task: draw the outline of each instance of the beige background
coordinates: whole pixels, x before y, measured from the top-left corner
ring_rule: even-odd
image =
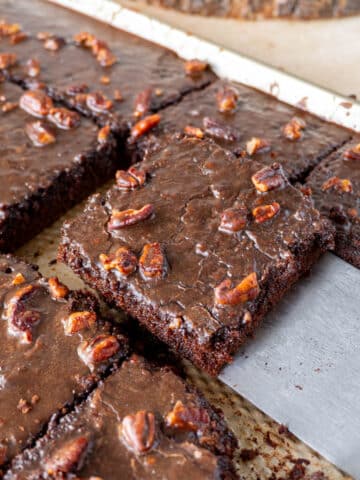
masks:
[[[194,34],[228,48],[269,64],[346,96],[355,94],[360,100],[360,16],[341,19],[312,21],[304,21],[268,20],[253,22],[218,18],[206,18],[195,15],[187,15],[169,10],[148,6],[141,0],[116,0],[121,4],[150,15],[173,26]]]

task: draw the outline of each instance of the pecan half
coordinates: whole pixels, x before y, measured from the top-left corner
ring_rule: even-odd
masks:
[[[265,192],[285,186],[286,182],[282,169],[279,164],[274,164],[271,166],[267,166],[252,175],[251,179],[257,191],[261,192]]]
[[[300,139],[302,135],[302,129],[303,131],[306,127],[306,121],[297,117],[294,117],[289,123],[285,125],[283,129],[283,133],[285,137],[292,141]]]
[[[50,97],[46,95],[43,91],[39,90],[32,90],[24,93],[20,98],[19,104],[21,108],[31,115],[38,117],[46,117],[50,112],[53,107],[53,103]]]
[[[61,47],[65,45],[65,40],[61,37],[56,36],[52,36],[50,37],[45,39],[44,42],[44,48],[50,51],[58,51]]]
[[[134,414],[125,416],[119,426],[119,434],[128,448],[138,454],[146,453],[154,446],[156,438],[156,426],[154,413],[142,410]]]
[[[262,223],[272,218],[280,211],[280,207],[279,203],[275,202],[272,203],[267,205],[262,205],[257,207],[252,210],[252,213],[256,223]]]
[[[97,139],[100,144],[104,144],[108,142],[111,136],[111,129],[110,125],[106,125],[100,129],[97,136]]]
[[[204,133],[203,130],[197,127],[191,126],[189,125],[184,127],[184,133],[189,136],[195,137],[201,139],[204,137]]]
[[[210,418],[208,413],[205,409],[195,406],[190,405],[188,406],[184,405],[182,401],[178,400],[174,406],[173,410],[168,413],[165,418],[166,424],[171,427],[179,430],[186,431],[197,431],[201,429],[204,425],[208,425],[210,422]]]
[[[111,110],[113,107],[113,102],[102,93],[100,92],[95,92],[87,94],[86,99],[86,103],[88,107],[89,108],[93,111],[99,113],[107,112]]]
[[[34,146],[41,147],[54,143],[56,139],[54,130],[52,129],[50,125],[43,121],[34,121],[26,124],[25,131],[28,136],[34,145]]]
[[[145,114],[150,110],[152,96],[152,92],[153,93],[151,88],[147,88],[138,94],[135,99],[134,106],[134,116],[138,118],[143,116]]]
[[[217,106],[219,111],[223,113],[227,112],[231,112],[235,110],[237,106],[238,96],[238,92],[232,87],[228,86],[221,89],[220,88],[216,95]]]
[[[135,123],[131,129],[131,141],[135,140],[149,131],[159,124],[161,118],[159,114],[155,114],[147,116],[146,117],[136,123]]]
[[[80,344],[78,348],[78,352],[79,356],[86,365],[92,370],[93,370],[95,364],[103,362],[111,358],[119,351],[120,347],[119,343],[116,337],[112,335],[101,334],[89,341],[85,341]]]
[[[25,70],[28,76],[29,76],[33,78],[37,77],[39,75],[41,70],[40,63],[37,59],[32,58],[27,61],[25,65]]]
[[[139,260],[139,269],[142,276],[145,280],[159,279],[164,277],[167,272],[168,266],[164,250],[160,243],[155,242],[148,244],[144,245],[142,253]]]
[[[145,220],[151,216],[154,212],[154,208],[152,204],[148,204],[137,210],[131,209],[120,211],[114,209],[111,215],[111,217],[108,223],[108,230],[110,231],[120,229],[125,227],[130,226]]]
[[[121,275],[128,276],[136,270],[137,266],[137,257],[129,248],[125,247],[119,247],[113,255],[100,254],[99,258],[105,270],[110,271],[108,270],[116,269]]]
[[[353,160],[360,160],[360,143],[350,149],[346,150],[343,155],[344,157],[345,158]]]
[[[231,289],[231,279],[226,279],[219,285],[215,289],[215,302],[217,305],[224,306],[228,305],[233,306],[255,299],[258,295],[260,290],[258,285],[257,276],[255,272],[253,272],[243,279],[238,285]]]
[[[220,231],[227,233],[232,233],[237,232],[241,230],[246,227],[248,220],[248,215],[249,213],[247,208],[244,204],[244,206],[235,207],[227,209],[221,214],[221,222],[219,228]]]
[[[17,58],[16,54],[10,53],[1,53],[0,56],[0,67],[1,69],[5,69],[15,65],[17,62]]]
[[[40,316],[39,312],[26,309],[26,303],[27,299],[36,293],[39,287],[32,285],[27,285],[16,291],[7,304],[4,316],[8,321],[8,329],[13,334],[21,337],[22,342],[27,343],[31,343],[33,338],[32,333],[33,328],[40,320]]]
[[[203,73],[208,68],[208,64],[205,62],[195,59],[191,59],[193,60],[186,61],[184,65],[184,68],[187,75],[192,76],[197,76]]]
[[[61,299],[67,297],[69,290],[66,286],[59,281],[57,277],[49,277],[48,282],[49,289],[51,296],[55,299]]]
[[[353,187],[351,181],[348,179],[341,179],[337,176],[333,176],[324,182],[321,187],[322,191],[326,191],[331,189],[339,193],[350,193],[353,191]]]
[[[246,143],[246,152],[251,156],[257,153],[261,153],[270,150],[270,142],[265,139],[257,138],[258,137],[254,137]]]
[[[71,335],[85,329],[89,329],[96,323],[97,317],[95,312],[87,311],[77,311],[79,312],[74,312],[70,314],[64,322],[65,332],[67,335]]]
[[[146,180],[146,173],[145,171],[135,167],[130,167],[127,171],[121,170],[116,171],[116,184],[119,189],[124,190],[132,190],[141,186],[143,186]]]
[[[222,140],[231,141],[235,141],[238,137],[235,131],[229,126],[220,123],[213,119],[208,117],[203,117],[203,126],[206,133],[211,136],[218,139]]]
[[[80,436],[67,442],[61,447],[56,450],[45,462],[45,466],[48,475],[55,475],[59,473],[65,473],[76,472],[81,466],[88,449],[89,443],[88,439],[84,436]]]
[[[49,120],[57,126],[62,129],[69,130],[78,127],[80,124],[81,119],[79,114],[66,108],[63,107],[59,108],[51,108],[48,117]]]

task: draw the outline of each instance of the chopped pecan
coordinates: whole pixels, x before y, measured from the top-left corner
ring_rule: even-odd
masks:
[[[231,142],[237,140],[237,135],[235,131],[229,126],[220,123],[213,119],[208,117],[203,117],[203,126],[206,133],[211,136],[218,139],[222,140],[231,141]]]
[[[109,85],[111,82],[111,80],[109,76],[104,75],[100,77],[100,83],[104,84],[105,85]]]
[[[256,189],[260,192],[266,192],[275,189],[283,187],[286,183],[285,177],[281,168],[279,164],[274,164],[271,166],[267,166],[252,175],[251,179]]]
[[[266,139],[256,138],[258,137],[254,137],[246,143],[246,149],[247,153],[251,156],[257,153],[259,153],[267,151],[270,149],[270,141],[269,143]]]
[[[63,284],[59,281],[57,277],[49,277],[48,282],[49,289],[51,296],[55,299],[60,299],[64,298],[68,295],[69,291],[69,289]]]
[[[279,203],[275,202],[272,203],[267,205],[263,205],[256,207],[252,210],[252,213],[254,217],[256,223],[262,223],[272,218],[279,212],[280,208],[280,207]]]
[[[1,69],[5,69],[11,67],[15,65],[17,61],[17,57],[16,54],[10,53],[1,53],[0,56],[0,67]]]
[[[103,48],[99,49],[96,55],[96,58],[99,63],[102,67],[109,67],[116,63],[117,59],[115,55],[111,52],[109,48]]]
[[[208,64],[205,62],[195,59],[193,59],[185,62],[184,66],[186,74],[190,76],[197,76],[201,74],[208,68]]]
[[[28,60],[25,65],[25,68],[27,75],[33,78],[36,77],[40,74],[41,69],[40,64],[38,60],[33,58]]]
[[[229,305],[234,306],[255,299],[258,295],[260,290],[258,285],[257,276],[255,272],[253,272],[243,279],[238,285],[231,289],[231,279],[226,279],[219,285],[215,289],[215,304],[223,306]]]
[[[184,127],[184,133],[189,136],[195,137],[201,139],[204,137],[204,133],[203,130],[197,127],[191,126],[189,125]]]
[[[151,88],[147,88],[138,94],[135,99],[134,106],[134,116],[138,118],[143,116],[145,114],[150,110],[152,96],[152,92],[153,93]]]
[[[337,192],[340,193],[350,193],[353,191],[353,187],[351,181],[348,179],[341,179],[337,176],[333,176],[324,182],[321,188],[323,192],[332,189]]]
[[[31,404],[27,401],[25,399],[21,398],[18,403],[17,405],[17,409],[23,414],[25,414],[29,413],[32,409],[32,408]]]
[[[121,92],[120,89],[115,89],[114,92],[114,100],[118,102],[119,102],[123,101],[123,97]]]
[[[306,127],[306,121],[297,117],[294,117],[289,123],[284,126],[283,131],[283,135],[290,140],[296,140],[300,139],[302,135],[302,129],[303,131]]]
[[[67,95],[71,96],[75,96],[79,94],[83,94],[88,92],[89,90],[89,88],[87,84],[83,83],[81,84],[75,85],[71,85],[67,87],[66,87],[65,91]]]
[[[94,35],[84,31],[74,35],[74,37],[73,37],[75,42],[80,45],[88,48],[92,48],[92,46],[96,38]]]
[[[25,131],[28,136],[34,145],[38,147],[42,147],[50,144],[56,141],[55,133],[51,126],[43,121],[34,121],[26,124]]]
[[[81,466],[88,449],[89,443],[88,439],[84,436],[80,436],[67,442],[53,453],[45,462],[45,466],[48,475],[54,475],[62,473],[69,473],[77,471]]]
[[[159,114],[154,114],[145,117],[141,120],[136,123],[135,124],[131,129],[131,140],[135,140],[141,136],[149,131],[157,125],[159,124],[161,118]]]
[[[100,113],[110,111],[113,107],[113,102],[100,92],[92,92],[94,93],[89,93],[86,97],[86,103],[87,105],[92,111]]]
[[[344,157],[345,158],[353,160],[360,160],[360,143],[350,149],[346,150],[343,155]]]
[[[20,98],[19,104],[21,108],[31,115],[38,117],[46,117],[50,112],[53,107],[53,103],[50,97],[40,90],[31,90],[24,93]]]
[[[62,129],[69,130],[78,127],[80,124],[81,119],[79,114],[66,108],[63,107],[59,108],[51,108],[48,117],[49,120],[57,126]]]
[[[142,410],[132,415],[128,415],[124,417],[119,428],[119,434],[127,446],[129,448],[133,451],[138,454],[146,453],[154,446],[156,438],[156,426],[154,413]]]
[[[152,204],[148,204],[137,210],[131,209],[121,211],[113,209],[110,220],[108,223],[108,230],[116,230],[128,226],[133,225],[150,217],[154,213],[154,208]]]
[[[249,213],[247,207],[244,205],[238,207],[230,208],[226,209],[221,215],[221,222],[219,228],[220,231],[228,233],[232,233],[237,232],[244,228],[247,224],[248,218]]]
[[[0,21],[0,37],[3,36],[10,36],[18,33],[21,32],[21,25],[16,23],[12,24],[7,23],[4,21]]]
[[[28,35],[26,33],[22,32],[16,32],[18,33],[13,33],[10,37],[10,43],[14,45],[16,45],[24,41],[28,38]]]
[[[99,258],[104,267],[107,271],[115,269],[121,274],[125,276],[128,276],[136,270],[137,264],[137,258],[133,252],[129,248],[125,247],[119,247],[113,255],[100,254]]]
[[[52,36],[44,40],[44,48],[50,51],[57,51],[65,44],[65,40],[61,37],[56,36]]]
[[[39,287],[30,284],[23,287],[16,291],[16,292],[7,303],[4,317],[8,320],[9,331],[15,335],[20,337],[24,343],[32,343],[32,329],[40,320],[40,313],[35,311],[26,309],[26,300],[37,292]]]
[[[144,185],[146,178],[146,173],[145,171],[135,167],[130,167],[127,171],[121,170],[116,171],[116,183],[118,188],[122,190],[131,190],[139,187]]]
[[[97,317],[95,312],[87,311],[77,311],[79,312],[74,312],[70,314],[64,322],[65,328],[65,332],[67,335],[71,335],[85,329],[89,329],[96,323]]]
[[[179,399],[174,406],[173,410],[169,412],[166,416],[165,420],[167,425],[173,428],[184,431],[197,431],[201,429],[204,425],[208,425],[210,422],[210,418],[208,413],[205,409],[195,406],[191,405],[187,406],[182,403]]]
[[[303,195],[307,197],[311,197],[312,195],[312,191],[311,187],[302,185],[301,185],[297,188],[299,188]]]
[[[1,110],[5,113],[10,112],[17,108],[20,105],[16,102],[6,102],[2,105]]]
[[[231,112],[235,110],[237,106],[238,96],[238,92],[232,87],[229,86],[219,89],[216,95],[217,106],[219,111],[223,113],[227,112]]]
[[[97,136],[97,139],[100,144],[104,144],[109,141],[109,140],[111,136],[111,129],[110,125],[106,125],[100,129]]]
[[[45,41],[47,39],[52,37],[52,35],[50,32],[42,31],[41,31],[36,34],[36,38],[41,41]]]
[[[12,282],[12,285],[19,285],[25,283],[26,280],[25,279],[24,275],[21,273],[17,273],[14,278]]]
[[[155,242],[144,245],[139,261],[139,269],[142,276],[145,280],[159,279],[164,277],[166,275],[168,266],[164,250],[160,243]]]
[[[78,353],[80,357],[87,366],[92,370],[95,364],[103,362],[109,359],[115,355],[120,349],[120,345],[116,337],[112,335],[101,334],[89,341],[85,341],[80,344],[78,348]]]

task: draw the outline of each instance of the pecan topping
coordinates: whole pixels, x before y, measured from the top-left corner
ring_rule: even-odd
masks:
[[[88,92],[89,90],[89,88],[87,84],[83,83],[82,84],[76,85],[72,85],[68,86],[65,90],[66,94],[71,96],[75,96],[79,94],[83,94]]]
[[[67,442],[61,447],[57,449],[45,463],[45,467],[48,475],[54,475],[58,473],[66,473],[75,472],[81,465],[87,452],[89,443],[88,439],[84,436],[80,436]]]
[[[61,129],[69,130],[78,127],[80,124],[80,115],[75,112],[63,107],[59,108],[51,108],[48,117],[48,119]]]
[[[111,136],[111,130],[110,125],[106,125],[100,129],[97,136],[98,143],[103,144],[104,144],[109,141],[109,140]]]
[[[168,266],[165,254],[163,248],[160,243],[156,242],[144,245],[142,253],[139,260],[139,267],[142,277],[146,280],[158,279],[162,278],[166,275]]]
[[[116,337],[112,335],[101,334],[96,337],[90,341],[85,341],[80,344],[78,348],[78,353],[80,357],[87,366],[92,370],[94,366],[94,364],[103,362],[111,358],[119,351],[120,347],[119,343]]]
[[[200,128],[188,125],[184,127],[184,133],[189,136],[195,137],[201,139],[204,137],[204,133]]]
[[[137,259],[134,253],[128,248],[124,247],[120,247],[113,255],[100,254],[99,258],[104,267],[107,271],[115,269],[125,276],[129,276],[130,274],[134,272],[137,266]]]
[[[185,406],[179,399],[176,403],[172,411],[167,414],[165,420],[167,425],[176,429],[186,431],[198,431],[201,427],[210,423],[210,418],[208,412],[204,409],[199,407],[193,406]]]
[[[296,140],[300,139],[302,135],[302,129],[303,131],[306,127],[306,123],[304,120],[297,117],[294,117],[289,123],[284,126],[283,131],[283,135],[290,140]]]
[[[115,55],[107,48],[101,48],[96,55],[96,58],[99,63],[102,67],[109,67],[116,63],[117,59]]]
[[[92,50],[93,54],[102,67],[109,67],[113,65],[117,60],[117,59],[112,53],[108,46],[105,42],[98,39],[93,35],[87,32],[81,32],[73,37],[76,43]]]
[[[39,61],[36,59],[30,59],[26,62],[25,67],[25,68],[27,75],[33,78],[38,76],[39,75],[41,70]]]
[[[14,45],[16,45],[24,41],[28,38],[28,35],[26,33],[22,32],[16,32],[18,33],[13,33],[10,37],[10,43]]]
[[[0,21],[0,37],[9,36],[16,34],[20,32],[21,32],[21,28],[20,24],[14,23],[15,24],[10,24],[3,21]]]
[[[143,116],[145,114],[150,110],[152,94],[152,88],[148,88],[139,93],[135,99],[134,106],[134,116],[138,118]]]
[[[128,226],[133,225],[150,217],[154,213],[154,208],[152,204],[148,204],[137,210],[131,209],[120,211],[114,209],[111,216],[110,220],[108,223],[108,230],[116,230]]]
[[[132,415],[128,415],[124,417],[120,426],[119,427],[119,433],[127,446],[137,454],[146,453],[154,446],[156,437],[156,430],[155,417],[153,413],[142,410]]]
[[[9,112],[13,111],[15,109],[19,106],[18,103],[14,102],[5,102],[2,106],[1,108],[2,112],[6,113]]]
[[[12,285],[19,285],[25,283],[25,278],[22,273],[17,273],[14,278],[12,282]]]
[[[53,107],[53,103],[50,97],[40,90],[32,90],[24,93],[20,98],[20,107],[28,113],[34,116],[39,117],[46,117],[50,112]]]
[[[146,116],[146,117],[136,123],[135,124],[131,129],[131,140],[135,140],[159,124],[161,118],[159,114],[154,114],[152,115]]]
[[[257,153],[268,151],[270,148],[270,144],[267,140],[255,137],[254,137],[246,143],[246,149],[247,153],[251,156]]]
[[[26,300],[35,293],[40,288],[33,285],[28,285],[21,288],[12,296],[7,305],[5,313],[5,316],[9,323],[9,331],[15,335],[20,336],[24,343],[32,343],[32,329],[40,321],[40,315],[38,312],[26,309]]]
[[[254,217],[256,223],[262,223],[272,218],[279,212],[280,208],[280,207],[279,203],[275,202],[271,203],[273,204],[266,205],[262,205],[257,207],[252,210],[252,213]]]
[[[220,123],[213,119],[208,117],[203,117],[203,126],[206,133],[211,136],[218,139],[223,140],[230,141],[234,141],[237,139],[237,135],[234,130],[230,127],[226,125]]]
[[[260,192],[266,192],[275,189],[283,187],[286,183],[284,175],[281,168],[278,164],[274,164],[271,166],[267,166],[252,175],[251,179],[256,189]]]
[[[219,286],[215,288],[215,304],[224,306],[229,305],[234,306],[255,299],[259,293],[259,287],[256,274],[257,273],[253,272],[243,279],[238,285],[231,289],[231,279],[225,279]]]
[[[36,38],[41,41],[45,41],[47,39],[52,37],[52,35],[50,32],[42,31],[41,31],[36,34]]]
[[[353,190],[352,184],[350,180],[348,179],[341,179],[337,176],[333,176],[324,182],[321,188],[323,192],[324,191],[331,189],[339,193],[351,193]]]
[[[109,85],[111,82],[111,80],[109,76],[103,75],[100,78],[100,83],[102,83],[104,85]]]
[[[26,124],[25,129],[26,133],[34,145],[38,147],[42,147],[50,144],[55,142],[56,140],[55,134],[53,130],[50,125],[49,125],[43,121],[34,121]]]
[[[87,32],[81,32],[79,33],[74,35],[74,41],[80,45],[83,46],[87,48],[92,48],[92,46],[96,38],[94,35]]]
[[[120,89],[115,89],[114,92],[114,100],[118,102],[119,102],[123,101],[123,97],[121,92]]]
[[[25,399],[21,398],[18,403],[17,405],[17,409],[23,414],[25,414],[29,413],[32,409],[32,408],[31,404],[27,401]]]
[[[68,295],[69,291],[67,287],[59,281],[57,277],[50,277],[48,280],[49,289],[51,296],[55,299],[59,299],[64,298]]]
[[[237,232],[246,227],[248,219],[248,210],[246,206],[241,206],[227,209],[222,213],[221,218],[221,223],[219,227],[219,230],[226,233],[232,233]]]
[[[217,92],[216,96],[217,106],[219,111],[223,113],[227,112],[231,112],[235,110],[237,105],[238,97],[238,92],[234,88],[230,87],[224,87]]]
[[[146,173],[145,171],[135,167],[130,167],[127,171],[121,170],[116,171],[116,183],[118,188],[122,190],[131,190],[139,187],[144,185],[146,178]]]
[[[360,160],[360,143],[350,149],[346,150],[343,155],[345,157],[343,158],[354,160]]]
[[[86,103],[89,108],[93,111],[99,113],[106,112],[112,109],[113,106],[113,102],[100,92],[96,92],[92,93],[89,93],[86,97]]]
[[[53,36],[50,37],[45,39],[44,44],[43,44],[45,49],[52,51],[57,51],[65,44],[65,40],[61,37]]]
[[[65,332],[68,336],[78,332],[82,330],[91,328],[95,323],[97,319],[96,313],[89,311],[81,311],[77,312],[74,312],[70,314],[68,318],[64,322],[65,328]]]
[[[1,69],[5,69],[15,65],[17,61],[17,57],[15,54],[9,53],[1,53],[0,56],[0,67]]]
[[[201,74],[208,68],[208,64],[205,62],[195,59],[193,59],[185,62],[184,66],[186,74],[190,76],[197,76]]]

